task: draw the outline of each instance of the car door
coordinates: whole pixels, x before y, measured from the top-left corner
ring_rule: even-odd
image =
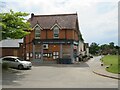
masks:
[[[10,66],[14,68],[17,68],[19,63],[17,59],[15,58],[11,58],[9,59],[10,63]]]
[[[11,67],[16,68],[18,67],[18,63],[15,58],[7,57],[8,58],[4,58],[3,61],[3,62],[8,64],[10,68]]]
[[[2,63],[7,63],[9,66],[10,68],[10,63],[9,58],[3,58],[2,61]]]

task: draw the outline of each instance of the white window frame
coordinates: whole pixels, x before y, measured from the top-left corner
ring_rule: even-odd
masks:
[[[53,37],[55,38],[59,38],[59,36],[60,28],[56,25],[55,27],[54,25],[53,32]],[[57,35],[58,35],[58,37],[54,36]],[[57,30],[58,30],[58,31],[57,32]]]
[[[35,27],[39,27],[40,31],[40,33],[38,33],[39,37],[36,37],[36,32],[35,33],[35,39],[40,39],[41,31],[42,30],[43,30],[41,26],[38,24],[36,24],[33,28],[33,30],[36,31],[35,29],[37,28]]]
[[[41,30],[39,26],[36,26],[35,29],[35,39],[40,39]],[[37,28],[39,29],[36,29]],[[37,35],[38,35],[38,36],[37,37]]]

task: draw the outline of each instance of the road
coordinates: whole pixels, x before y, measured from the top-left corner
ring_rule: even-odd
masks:
[[[3,88],[118,88],[118,80],[105,77],[100,76],[95,74],[92,72],[90,66],[89,68],[89,64],[92,65],[92,62],[95,67],[98,67],[93,63],[99,58],[94,58],[89,61],[90,62],[84,63],[83,63],[72,65],[56,65],[58,64],[50,65],[34,66],[33,65],[32,70],[17,70],[13,72],[4,72],[3,75]]]

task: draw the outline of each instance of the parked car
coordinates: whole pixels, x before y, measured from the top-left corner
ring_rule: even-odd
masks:
[[[0,61],[2,61],[2,63],[7,63],[10,68],[17,68],[21,70],[22,69],[26,68],[27,69],[31,69],[32,65],[32,63],[28,61],[26,61],[18,57],[12,56],[6,56],[1,58],[0,57]]]

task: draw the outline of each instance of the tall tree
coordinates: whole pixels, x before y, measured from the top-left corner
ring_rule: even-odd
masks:
[[[0,31],[1,34],[2,32],[2,39],[10,38],[15,39],[23,38],[23,37],[29,33],[30,32],[24,31],[27,30],[31,30],[30,27],[30,23],[26,21],[24,17],[28,16],[29,14],[28,13],[18,12],[13,12],[11,9],[9,13],[0,13],[0,18],[1,18],[0,22],[0,26],[2,26],[2,31]]]
[[[90,45],[90,49],[89,47],[90,51],[90,53],[94,55],[99,53],[99,44],[98,44],[94,42]]]
[[[109,54],[113,55],[120,54],[120,47],[116,45],[115,47],[114,42],[110,42],[109,44],[104,44],[100,45],[94,42],[90,45],[89,49],[91,54],[95,55],[96,54],[101,54],[105,55]]]
[[[101,52],[101,53],[105,55],[109,53],[109,45],[108,44],[104,44],[100,46]]]
[[[109,45],[110,49],[113,49],[114,47],[114,42],[110,42]]]

